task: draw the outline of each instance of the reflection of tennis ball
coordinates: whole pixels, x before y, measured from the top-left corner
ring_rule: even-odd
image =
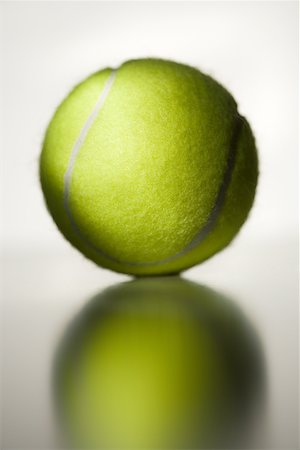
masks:
[[[139,280],[119,285],[94,298],[79,315],[67,333],[58,353],[56,367],[56,392],[61,422],[73,448],[147,448],[156,449],[214,447],[228,448],[242,438],[254,412],[261,386],[262,376],[261,354],[255,337],[242,314],[228,301],[208,289],[177,278]]]
[[[94,74],[78,85],[62,103],[56,112],[46,133],[40,166],[41,182],[48,207],[55,221],[67,239],[88,257],[100,265],[121,272],[142,275],[176,273],[206,259],[227,245],[233,238],[245,220],[253,201],[257,178],[257,158],[254,141],[248,122],[237,113],[237,105],[229,93],[213,79],[190,67],[168,61],[148,59],[129,61],[116,70],[104,69]]]

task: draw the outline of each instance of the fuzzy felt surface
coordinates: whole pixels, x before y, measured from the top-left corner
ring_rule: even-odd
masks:
[[[122,272],[142,275],[177,272],[207,258],[228,244],[237,232],[245,219],[253,201],[257,177],[257,159],[254,140],[247,122],[243,121],[236,144],[234,166],[222,207],[212,228],[204,240],[195,248],[166,263],[150,263],[165,260],[181,252],[205,226],[214,207],[227,167],[235,125],[238,116],[236,103],[228,92],[211,78],[190,67],[167,61],[148,59],[127,62],[117,69],[115,80],[105,101],[83,142],[77,155],[73,168],[68,202],[79,233],[74,230],[64,207],[64,178],[74,145],[111,73],[111,69],[106,69],[93,75],[77,86],[57,109],[46,133],[40,164],[41,182],[48,207],[57,225],[71,242],[88,257],[100,265]]]

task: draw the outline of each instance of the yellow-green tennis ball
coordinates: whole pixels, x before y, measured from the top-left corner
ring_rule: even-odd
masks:
[[[173,62],[153,59],[127,61],[117,69],[104,69],[94,74],[75,87],[58,108],[46,132],[40,163],[41,183],[49,210],[57,225],[68,240],[88,257],[101,266],[121,272],[142,275],[177,273],[206,259],[226,246],[233,238],[245,220],[253,201],[257,179],[257,157],[254,139],[247,121],[239,115],[235,101],[225,89],[210,77],[191,67]]]
[[[263,358],[259,342],[255,333],[245,317],[233,303],[208,288],[174,277],[141,279],[115,286],[103,292],[90,301],[71,324],[60,344],[56,356],[54,385],[57,410],[62,433],[68,442],[67,448],[100,449],[162,449],[241,448],[234,445],[240,442],[244,448],[257,448],[245,439],[248,434],[253,434],[253,419],[258,419],[260,407],[263,403],[264,379]]]

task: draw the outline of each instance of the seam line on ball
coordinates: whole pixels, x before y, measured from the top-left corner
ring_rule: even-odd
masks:
[[[195,249],[207,236],[212,230],[215,225],[225,201],[226,193],[230,183],[232,174],[235,164],[238,140],[242,126],[243,121],[243,117],[238,114],[237,115],[231,140],[224,173],[215,201],[206,223],[196,234],[189,244],[175,254],[160,260],[145,262],[132,262],[115,258],[111,256],[91,242],[82,232],[79,228],[72,214],[69,204],[69,198],[72,173],[77,156],[91,127],[104,104],[116,77],[116,70],[112,70],[110,76],[106,82],[93,110],[83,127],[77,140],[72,150],[68,166],[64,178],[64,207],[74,232],[85,244],[89,248],[101,256],[117,264],[123,264],[134,267],[149,267],[169,263]]]
[[[91,244],[85,239],[77,225],[73,217],[69,204],[70,189],[73,171],[76,159],[85,140],[89,131],[97,117],[100,111],[103,107],[106,99],[107,98],[115,79],[117,71],[113,69],[109,77],[106,81],[103,88],[91,113],[87,119],[80,132],[79,136],[76,141],[72,149],[66,172],[65,171],[64,178],[64,189],[63,198],[64,208],[69,219],[73,229],[80,238],[86,242],[89,246]]]
[[[226,163],[226,167],[219,190],[217,194],[215,202],[211,211],[205,224],[188,245],[181,251],[176,256],[182,256],[196,247],[201,243],[212,230],[215,225],[218,218],[221,210],[225,202],[226,195],[231,179],[232,174],[235,164],[237,149],[238,140],[243,122],[243,118],[238,114],[235,122],[233,134],[231,139],[229,151]]]

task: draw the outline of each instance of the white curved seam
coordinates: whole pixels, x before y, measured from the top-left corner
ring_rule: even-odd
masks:
[[[116,70],[112,70],[112,71],[104,86],[104,87],[92,111],[81,130],[80,134],[73,147],[71,153],[67,169],[64,176],[64,206],[68,216],[74,226],[74,222],[69,206],[69,195],[72,176],[73,171],[76,159],[81,148],[85,140],[90,129],[98,115],[103,106],[113,84],[116,76]],[[77,232],[79,228],[76,226]]]

